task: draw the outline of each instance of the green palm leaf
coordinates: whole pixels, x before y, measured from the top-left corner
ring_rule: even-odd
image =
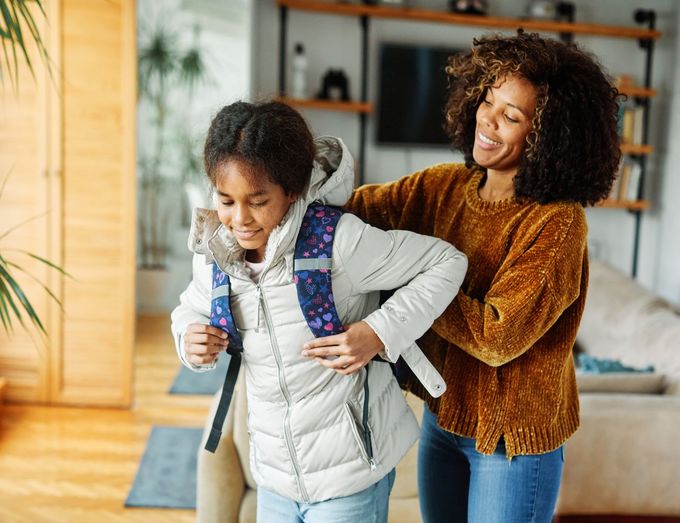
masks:
[[[30,9],[28,5],[36,5],[44,17],[46,15],[41,0],[0,0],[0,32],[5,60],[6,73],[14,85],[16,91],[18,87],[19,63],[17,48],[35,79],[35,74],[27,46],[29,37],[37,46],[40,55],[48,62],[48,54]],[[4,83],[5,73],[0,66],[0,84]],[[11,49],[11,57],[7,48]]]
[[[44,334],[47,334],[46,330],[35,310],[22,289],[7,269],[6,261],[0,256],[0,279],[3,288],[1,292],[5,293],[5,298],[8,300],[21,324],[25,328],[22,317],[15,303],[10,289],[19,303],[35,326]]]

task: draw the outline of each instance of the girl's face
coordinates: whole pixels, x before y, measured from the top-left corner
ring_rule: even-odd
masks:
[[[263,175],[258,177],[252,166],[243,162],[231,160],[218,165],[215,178],[218,199],[217,208],[220,222],[231,231],[241,247],[247,251],[247,260],[254,262],[260,262],[264,260],[267,241],[272,230],[279,225],[296,196],[286,194],[282,187],[271,182]]]
[[[522,77],[509,75],[487,90],[486,94],[476,113],[476,132],[472,156],[479,165],[499,174],[515,175],[526,145],[526,138],[532,127],[532,121],[536,107],[537,99],[536,89],[532,83]]]

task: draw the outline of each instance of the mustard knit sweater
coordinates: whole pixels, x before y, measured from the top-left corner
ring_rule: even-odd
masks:
[[[405,229],[446,239],[468,256],[469,269],[457,298],[418,343],[446,379],[448,390],[440,399],[433,399],[412,379],[407,386],[426,401],[443,428],[463,436],[476,438],[477,451],[490,455],[502,436],[505,440],[507,456],[544,453],[556,449],[578,428],[579,408],[572,351],[586,296],[588,269],[586,246],[587,229],[584,210],[579,204],[562,202],[546,204],[521,202],[513,198],[494,202],[483,201],[477,193],[484,175],[459,164],[441,164],[385,185],[367,185],[356,191],[346,208],[374,225],[386,229]]]

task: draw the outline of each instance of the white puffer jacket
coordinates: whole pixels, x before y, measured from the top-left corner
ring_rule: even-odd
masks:
[[[172,327],[181,361],[195,371],[205,371],[215,366],[198,367],[186,361],[182,344],[183,334],[190,323],[209,323],[212,261],[231,277],[231,308],[244,345],[243,359],[249,408],[250,464],[256,484],[293,500],[309,503],[352,494],[367,488],[392,470],[417,439],[420,431],[388,364],[374,361],[351,377],[341,375],[301,355],[302,344],[314,338],[301,311],[293,279],[293,258],[295,241],[306,207],[314,200],[341,206],[350,196],[354,178],[351,155],[339,138],[316,139],[318,154],[307,193],[293,204],[280,225],[270,235],[265,256],[265,267],[257,285],[250,278],[244,263],[244,252],[229,231],[220,224],[215,211],[199,210],[195,213],[189,245],[194,255],[192,280],[172,314]],[[335,305],[344,326],[364,319],[386,345],[385,357],[395,362],[401,353],[410,353],[409,363],[431,390],[443,392],[443,380],[413,344],[451,302],[463,280],[467,265],[466,257],[446,242],[404,231],[383,231],[370,226],[351,214],[344,214],[338,224],[333,247],[332,282]],[[372,437],[373,460],[369,460],[362,427],[363,387],[367,374],[369,382],[368,423]],[[402,287],[379,308],[377,291]]]

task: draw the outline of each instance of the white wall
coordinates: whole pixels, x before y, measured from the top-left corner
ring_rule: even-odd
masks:
[[[664,34],[655,46],[653,83],[659,94],[652,101],[650,135],[657,152],[648,159],[647,193],[652,199],[653,210],[643,215],[638,276],[642,284],[659,292],[672,301],[680,303],[680,210],[671,204],[680,198],[680,178],[672,168],[680,163],[680,152],[671,145],[680,141],[680,75],[675,66],[680,55],[678,3],[673,0],[600,0],[593,2],[575,1],[577,21],[626,26],[634,25],[632,13],[641,4],[658,12],[657,28]],[[296,41],[305,44],[309,61],[309,79],[317,90],[324,71],[330,67],[343,68],[350,78],[351,96],[356,99],[360,93],[360,26],[357,18],[289,11],[289,54]],[[436,44],[450,46],[469,46],[473,37],[483,33],[482,29],[438,24],[374,19],[370,21],[369,54],[369,99],[375,100],[376,87],[377,41]],[[461,160],[460,155],[444,150],[420,148],[392,148],[375,146],[373,120],[369,115],[367,133],[365,182],[381,182],[395,179],[425,166],[440,162]],[[634,219],[626,210],[588,209],[592,256],[604,259],[627,273],[631,268]],[[278,86],[278,11],[273,0],[257,1],[254,41],[254,92],[261,96],[275,94]],[[631,74],[642,84],[644,69],[644,55],[636,40],[618,38],[578,37],[577,41],[595,53],[612,75],[623,73]],[[305,115],[316,134],[333,134],[343,137],[352,151],[358,153],[358,119],[357,115],[307,110]],[[503,2],[491,2],[494,16],[522,16],[527,0],[508,0]],[[411,0],[410,4],[429,8],[446,9],[446,1]]]
[[[137,309],[142,312],[162,312],[171,310],[178,302],[179,295],[191,279],[191,255],[187,248],[188,229],[181,219],[184,212],[178,207],[184,204],[183,191],[179,181],[182,169],[175,140],[179,132],[188,132],[196,144],[195,156],[201,161],[202,145],[211,120],[220,108],[229,103],[249,96],[252,83],[252,67],[251,51],[253,40],[253,0],[161,0],[138,0],[137,5],[138,27],[138,41],[143,40],[157,23],[174,32],[184,50],[192,45],[194,25],[200,27],[199,46],[203,52],[208,78],[190,94],[183,90],[170,90],[166,155],[168,160],[163,174],[169,181],[167,190],[161,194],[162,205],[159,221],[167,227],[170,252],[167,262],[169,279],[152,290],[143,288],[146,275],[138,273]],[[154,127],[151,120],[153,114],[143,99],[138,105],[138,155],[152,150],[155,137]],[[203,173],[197,173],[194,179],[203,186],[204,199],[202,204],[208,204],[208,184]]]

